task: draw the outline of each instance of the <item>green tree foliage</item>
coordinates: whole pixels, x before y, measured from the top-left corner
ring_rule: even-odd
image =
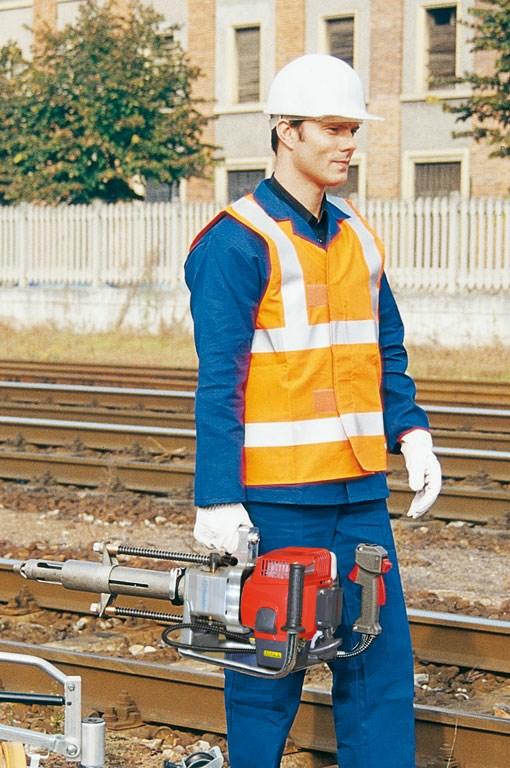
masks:
[[[151,180],[170,184],[179,179],[206,174],[214,148],[201,142],[201,132],[207,120],[201,115],[191,94],[192,83],[199,75],[172,34],[160,34],[161,15],[136,0],[123,18],[114,12],[111,1],[102,5],[96,0],[87,0],[81,5],[76,22],[59,31],[47,30],[38,38],[32,61],[24,60],[19,48],[11,43],[0,49],[0,196],[3,202],[87,203],[96,197],[108,201],[136,199],[141,183]]]
[[[456,122],[473,121],[470,130],[454,133],[454,137],[471,136],[478,142],[484,141],[494,148],[489,155],[493,157],[510,157],[510,0],[483,0],[483,4],[468,10],[476,18],[468,25],[475,31],[471,41],[473,51],[485,51],[494,52],[495,59],[493,73],[489,75],[479,75],[475,73],[467,73],[457,81],[471,86],[472,94],[460,104],[445,104],[445,110],[458,115]]]

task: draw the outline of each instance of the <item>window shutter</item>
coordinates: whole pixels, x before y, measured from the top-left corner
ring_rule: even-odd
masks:
[[[429,45],[428,52],[428,73],[432,86],[435,81],[454,78],[456,74],[456,7],[447,7],[445,8],[435,8],[427,10],[428,41]],[[438,86],[443,86],[446,84],[439,81]]]
[[[237,99],[238,103],[251,102],[258,102],[260,99],[260,27],[254,27],[237,29],[235,33],[236,37],[238,88]]]
[[[456,192],[460,192],[461,170],[461,162],[440,162],[420,163],[415,163],[415,197],[430,197],[446,195]]]
[[[334,56],[342,59],[353,67],[354,49],[354,17],[341,17],[343,18],[330,19],[326,21],[327,44],[329,53]]]

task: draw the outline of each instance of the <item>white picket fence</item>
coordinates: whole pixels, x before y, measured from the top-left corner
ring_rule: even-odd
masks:
[[[219,209],[215,203],[175,203],[61,206],[54,208],[32,206],[0,207],[0,285],[7,286],[125,286],[137,283],[150,284],[173,288],[182,281],[182,267],[190,241]],[[394,289],[454,293],[473,291],[499,292],[510,287],[510,200],[486,198],[466,199],[435,198],[415,201],[368,201],[360,203],[361,210],[384,241],[387,252],[387,270]]]

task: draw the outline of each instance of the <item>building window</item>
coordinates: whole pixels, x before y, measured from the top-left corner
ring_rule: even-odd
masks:
[[[358,165],[349,165],[348,178],[346,183],[337,187],[328,189],[327,191],[329,195],[341,197],[345,198],[356,197],[359,195],[359,169]]]
[[[426,8],[428,46],[427,71],[429,88],[438,88],[452,87],[456,74],[456,35],[457,23],[456,6]]]
[[[240,28],[235,30],[235,45],[237,61],[237,88],[236,99],[237,103],[256,102],[260,100],[260,26]]]
[[[414,189],[415,197],[430,197],[443,196],[455,193],[460,193],[461,189],[461,162],[416,162],[414,168]]]
[[[257,184],[266,177],[266,171],[263,167],[259,169],[241,170],[229,170],[227,173],[227,192],[229,201],[234,201],[247,194],[252,192]]]
[[[326,32],[327,50],[330,54],[343,60],[353,67],[354,55],[354,16],[345,17],[330,19],[326,19]]]

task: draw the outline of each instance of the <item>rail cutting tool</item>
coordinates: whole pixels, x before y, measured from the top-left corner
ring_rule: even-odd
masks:
[[[293,547],[280,549],[258,556],[259,535],[257,528],[241,527],[238,550],[231,555],[214,552],[208,556],[117,544],[95,544],[93,549],[101,555],[101,562],[70,560],[62,562],[32,559],[17,563],[15,568],[24,578],[61,584],[68,589],[100,593],[99,601],[91,606],[91,611],[99,616],[138,617],[164,623],[163,640],[186,656],[258,677],[280,678],[294,671],[320,663],[355,656],[365,651],[381,631],[379,620],[380,606],[385,603],[384,575],[391,567],[386,550],[377,544],[359,544],[353,555],[353,567],[349,577],[361,588],[360,615],[352,627],[360,636],[355,646],[347,649],[341,647],[342,641],[336,636],[342,614],[342,588],[339,582],[335,555],[326,549]],[[115,602],[117,595],[131,595],[161,599],[182,608],[182,613],[170,613],[118,606]],[[166,571],[127,566],[118,559],[127,556],[173,561],[173,566]]]

